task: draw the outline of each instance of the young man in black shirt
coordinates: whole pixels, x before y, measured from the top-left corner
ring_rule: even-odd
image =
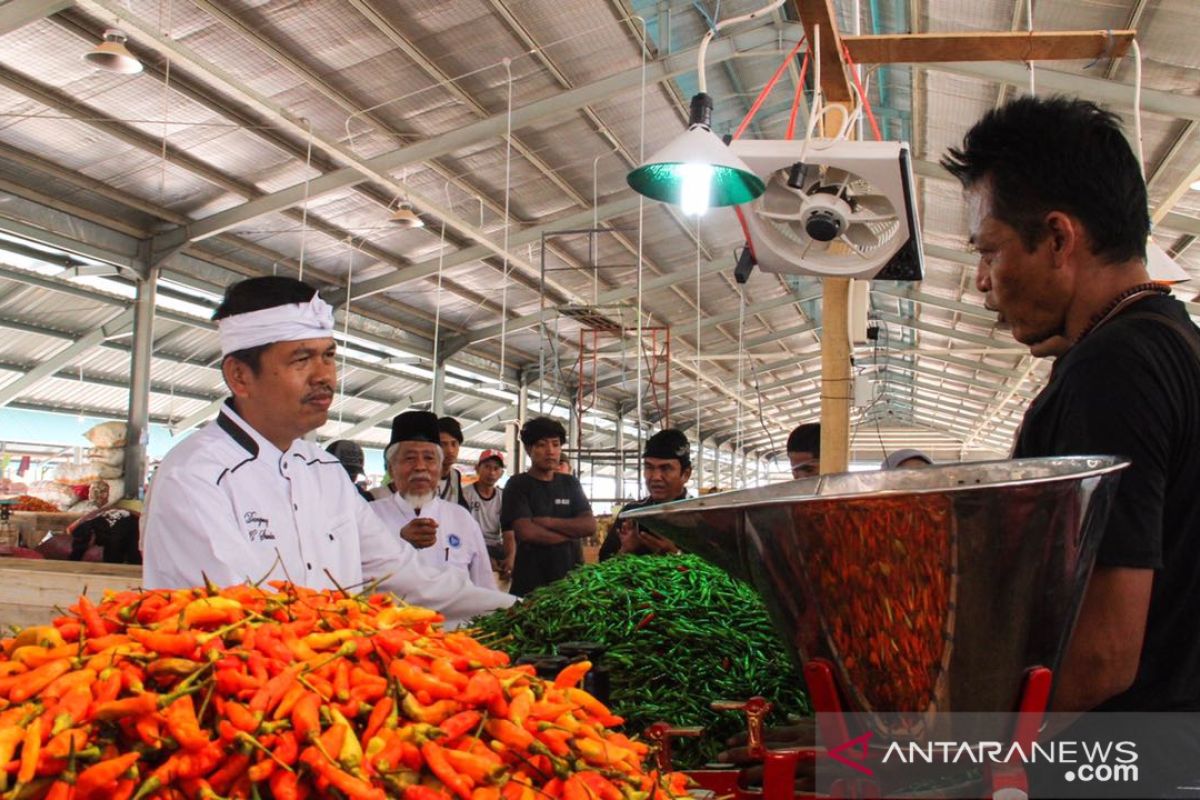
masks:
[[[596,533],[596,522],[578,479],[557,472],[562,445],[567,437],[562,424],[548,417],[538,417],[528,421],[520,431],[521,440],[530,458],[530,470],[509,479],[502,498],[501,530],[513,529],[518,544],[510,592],[522,597],[538,587],[560,579],[582,560],[579,541]]]
[[[1146,189],[1138,163],[1114,115],[1084,101],[1024,97],[987,114],[942,162],[965,185],[971,240],[980,257],[975,284],[1033,356],[1058,355],[1049,382],[1028,409],[1017,437],[1014,457],[1109,454],[1130,458],[1132,465],[1124,471],[1072,639],[1056,676],[1053,710],[1200,711],[1200,640],[1195,631],[1200,609],[1200,336],[1183,305],[1149,279],[1144,259],[1149,227]]]
[[[656,433],[646,441],[643,456],[643,475],[648,497],[627,505],[622,512],[687,498],[686,485],[691,476],[690,443],[681,430],[665,429]],[[600,550],[599,557],[602,561],[621,553],[640,555],[677,552],[675,545],[667,539],[641,528],[632,521],[624,521],[619,514],[614,520]]]

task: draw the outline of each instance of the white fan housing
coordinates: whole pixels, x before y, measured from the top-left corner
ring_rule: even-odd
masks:
[[[743,208],[754,254],[760,268],[769,272],[864,279],[916,281],[923,277],[923,256],[915,207],[909,147],[905,142],[870,142],[828,139],[792,140],[765,140],[739,139],[729,146],[768,185],[763,195]]]

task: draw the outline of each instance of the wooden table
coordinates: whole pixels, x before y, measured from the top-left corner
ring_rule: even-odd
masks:
[[[119,590],[140,587],[142,582],[142,566],[132,565],[26,559],[0,557],[0,615],[0,627],[46,624],[61,612],[54,607],[62,609],[75,602],[85,589],[91,599],[98,601],[105,589]]]

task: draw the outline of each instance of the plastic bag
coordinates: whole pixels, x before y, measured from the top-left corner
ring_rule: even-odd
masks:
[[[127,423],[118,421],[110,421],[108,422],[100,423],[88,430],[84,435],[96,448],[108,448],[121,447],[126,444],[127,430]]]

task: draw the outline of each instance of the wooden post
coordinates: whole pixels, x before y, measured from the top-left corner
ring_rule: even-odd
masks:
[[[820,474],[843,472],[848,469],[849,453],[849,426],[852,389],[850,362],[849,307],[850,280],[843,278],[824,278],[823,282],[822,327],[821,449]]]

